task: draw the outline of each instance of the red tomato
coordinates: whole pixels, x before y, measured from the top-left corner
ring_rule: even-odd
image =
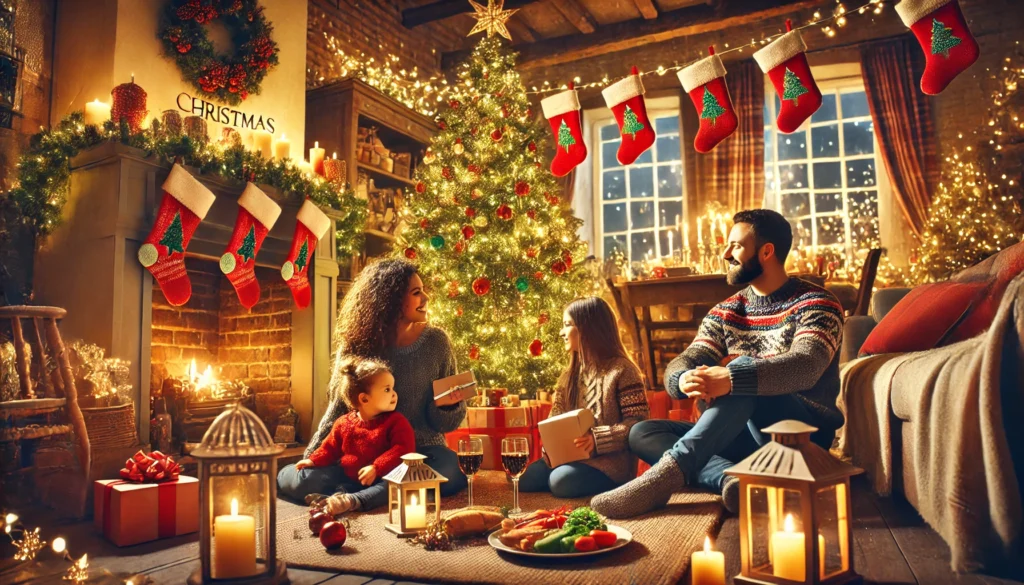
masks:
[[[580,536],[575,542],[575,548],[577,552],[587,552],[595,550],[598,548],[595,538],[591,536]]]
[[[593,530],[589,533],[591,538],[592,536],[599,548],[606,548],[614,545],[617,540],[617,534],[607,531]]]

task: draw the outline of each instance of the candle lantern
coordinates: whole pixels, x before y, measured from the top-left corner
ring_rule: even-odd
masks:
[[[740,479],[740,514],[741,573],[733,581],[747,585],[841,584],[862,583],[862,578],[854,572],[850,486],[849,478],[863,471],[838,460],[810,441],[810,435],[818,429],[801,422],[788,420],[766,427],[763,431],[772,435],[772,440],[743,461],[725,472]]]
[[[426,456],[418,453],[409,453],[401,457],[402,463],[383,478],[388,482],[389,495],[388,499],[389,521],[385,528],[401,537],[413,536],[426,529],[429,523],[440,519],[440,484],[449,480],[424,463]]]
[[[190,453],[198,460],[200,487],[200,567],[188,578],[189,585],[225,582],[233,584],[281,584],[289,582],[285,564],[276,557],[276,458],[283,450],[283,445],[275,444],[264,424],[254,413],[237,403],[226,408],[211,424],[198,448]]]

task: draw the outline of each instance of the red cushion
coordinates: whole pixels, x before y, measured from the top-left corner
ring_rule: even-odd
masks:
[[[962,283],[946,281],[916,287],[895,305],[869,335],[860,349],[860,355],[921,351],[936,348],[946,334],[954,327],[969,308],[985,283]]]
[[[972,302],[968,313],[949,335],[944,344],[951,343],[971,338],[988,330],[1000,305],[1005,290],[1010,282],[1018,275],[1024,272],[1024,241],[1005,249],[982,262],[955,275],[951,280],[958,283],[969,284],[979,287],[979,292]]]

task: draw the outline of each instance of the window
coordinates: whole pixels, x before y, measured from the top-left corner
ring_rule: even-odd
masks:
[[[766,90],[765,119],[765,163],[766,183],[765,208],[779,210],[794,227],[794,250],[801,250],[804,259],[826,254],[853,265],[857,250],[876,246],[879,238],[878,219],[879,188],[888,189],[888,178],[876,155],[876,141],[863,83],[859,76],[820,81],[823,104],[800,129],[786,136],[775,129],[775,120],[781,103],[773,90]]]
[[[601,243],[598,253],[608,259],[617,249],[631,261],[641,261],[646,257],[661,257],[679,250],[680,243],[679,226],[684,216],[683,183],[680,143],[680,124],[677,100],[672,100],[672,109],[657,109],[648,99],[648,113],[653,122],[657,138],[655,144],[629,166],[620,165],[616,156],[621,139],[614,118],[595,120],[591,151],[594,157],[595,209],[595,240]]]

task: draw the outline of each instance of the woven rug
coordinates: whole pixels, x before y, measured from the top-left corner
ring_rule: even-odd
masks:
[[[330,570],[417,581],[513,585],[557,583],[561,585],[675,585],[689,566],[691,553],[703,547],[704,536],[715,531],[723,510],[718,497],[708,494],[676,494],[666,508],[637,518],[612,522],[632,532],[634,540],[627,547],[605,554],[574,561],[523,557],[495,551],[483,537],[458,541],[454,550],[429,552],[385,530],[386,513],[379,511],[348,516],[349,534],[345,545],[338,551],[326,551],[307,528],[307,515],[289,515],[278,523],[278,555],[291,567]],[[474,504],[485,505],[511,504],[512,488],[502,472],[484,471],[475,477]],[[553,509],[565,504],[586,505],[589,499],[561,500],[545,493],[520,493],[520,505],[523,510]],[[466,493],[443,499],[442,513],[466,506]]]

